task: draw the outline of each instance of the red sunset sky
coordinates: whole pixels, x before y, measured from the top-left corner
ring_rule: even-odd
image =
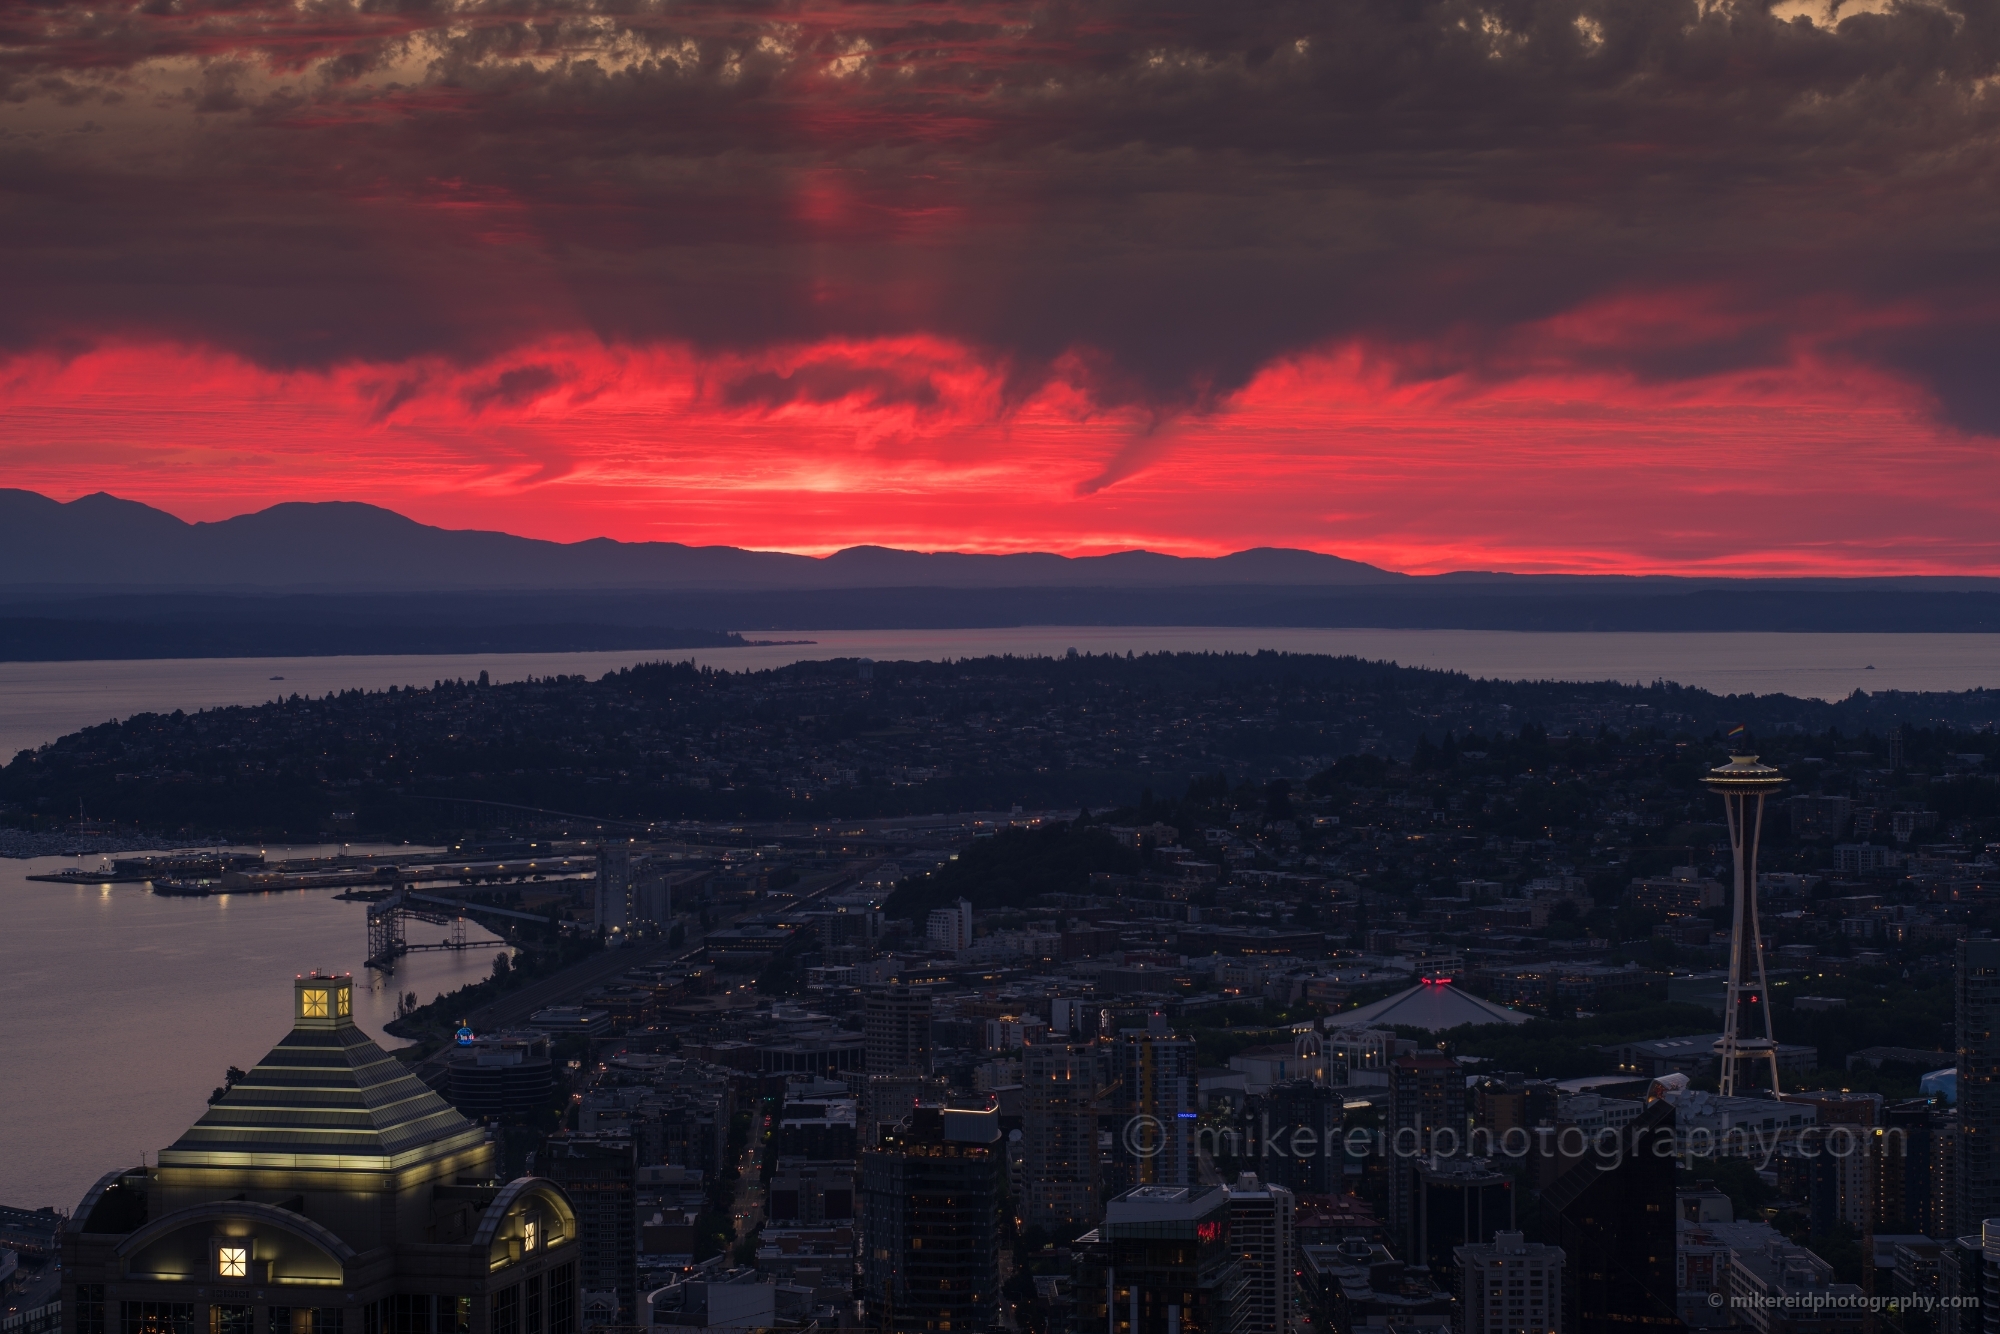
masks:
[[[1983,0],[1699,4],[1652,0],[742,4],[512,0],[150,0],[101,6],[50,0],[0,7],[0,482],[66,498],[101,489],[204,519],[294,499],[364,499],[445,526],[824,551],[861,541],[931,549],[1221,552],[1253,545],[1305,546],[1404,569],[2000,574],[1999,5]]]

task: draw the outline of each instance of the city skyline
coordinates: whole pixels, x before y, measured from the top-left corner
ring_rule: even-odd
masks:
[[[362,1030],[361,987],[402,982],[408,959],[376,945],[355,973],[250,971],[247,995],[292,991],[292,1031],[263,1059],[180,1025],[154,1070],[128,1058],[121,1080],[167,1092],[196,1047],[235,1059],[192,1127],[136,1164],[111,1138],[91,1139],[95,1188],[68,1217],[12,1209],[0,1221],[38,1249],[23,1334],[103,1334],[110,1322],[154,1334],[481,1334],[631,1325],[869,1329],[1110,1329],[1116,1334],[1353,1334],[1378,1314],[1499,1334],[1592,1334],[1637,1322],[1673,1326],[1753,1304],[1962,1293],[1984,1273],[1965,1239],[1990,1213],[1992,872],[2000,838],[1985,770],[1994,734],[1907,728],[1863,751],[1838,735],[1779,734],[1770,754],[1801,787],[1761,824],[1756,860],[1777,951],[1755,990],[1781,1012],[1774,1087],[1731,1090],[1725,1028],[1743,919],[1716,880],[1737,849],[1656,841],[1712,812],[1716,783],[1773,787],[1774,768],[1689,763],[1741,735],[1665,735],[1636,718],[1417,746],[1407,761],[1352,754],[1299,782],[1211,780],[1092,814],[1019,810],[842,821],[681,820],[609,831],[563,811],[486,803],[508,826],[464,831],[447,857],[386,837],[368,800],[344,817],[369,844],[298,861],[192,852],[40,876],[37,890],[123,913],[155,900],[240,920],[285,896],[338,887],[383,909],[420,900],[451,936],[410,949],[501,950],[476,980],[425,1005],[413,988],[381,1031],[416,1048],[393,1057]],[[393,1214],[398,1246],[470,1240],[486,1282],[360,1283]],[[959,714],[878,664],[835,678],[848,699],[892,698],[928,719]],[[395,725],[342,729],[383,749],[415,748],[418,713],[456,733],[440,683]],[[367,1147],[405,1198],[392,1209],[314,1176],[358,1171]],[[307,1291],[337,1265],[357,1295],[343,1316]],[[605,711],[651,752],[656,729],[627,707]],[[1136,730],[1097,700],[1087,712],[1107,737]],[[1064,733],[1044,687],[1010,686]],[[925,748],[917,729],[863,718],[873,731]],[[787,690],[787,714],[815,722],[819,709]],[[256,761],[212,729],[202,748]],[[793,750],[760,713],[767,753]],[[449,690],[507,704],[490,684]],[[1456,1003],[1409,1010],[1414,992]],[[252,1171],[281,1150],[286,1173]]]
[[[2000,0],[725,0],[29,0],[0,8],[0,973],[10,1151],[0,1175],[0,1334],[1631,1334],[1976,1334],[2000,1292],[2000,20]]]

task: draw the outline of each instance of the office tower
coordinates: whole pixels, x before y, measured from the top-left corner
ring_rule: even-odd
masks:
[[[766,1215],[772,1223],[813,1226],[848,1223],[854,1220],[855,1176],[853,1165],[827,1162],[782,1162],[768,1185]]]
[[[1955,1109],[1929,1113],[1927,1131],[1921,1138],[1913,1131],[1909,1153],[1909,1168],[1914,1226],[1908,1229],[1933,1238],[1949,1238],[1955,1235],[1959,1172],[1959,1156],[1962,1146],[1959,1115]]]
[[[1852,1147],[1852,1152],[1824,1151],[1809,1160],[1808,1213],[1813,1234],[1830,1235],[1838,1224],[1845,1224],[1861,1234],[1872,1232],[1880,1189],[1880,1146],[1874,1142],[1883,1114],[1883,1098],[1880,1094],[1825,1091],[1809,1091],[1785,1096],[1785,1101],[1809,1103],[1815,1110],[1815,1123],[1823,1132],[1834,1127],[1846,1127],[1828,1142],[1838,1148]]]
[[[932,998],[929,989],[893,983],[869,992],[864,1005],[865,1062],[869,1074],[930,1074]]]
[[[636,1163],[632,1141],[624,1135],[567,1135],[551,1139],[538,1157],[538,1167],[550,1179],[560,1184],[573,1203],[578,1221],[580,1249],[579,1280],[585,1311],[585,1326],[640,1323],[636,1265],[638,1246],[637,1234]]]
[[[1463,1067],[1449,1057],[1437,1054],[1417,1054],[1395,1058],[1390,1064],[1390,1096],[1385,1130],[1388,1141],[1386,1164],[1389,1180],[1388,1242],[1398,1258],[1417,1265],[1422,1248],[1418,1227],[1417,1171],[1421,1162],[1457,1156],[1463,1150],[1467,1136],[1467,1100]]]
[[[1230,1193],[1219,1185],[1193,1186],[1138,1186],[1107,1202],[1103,1224],[1079,1238],[1074,1330],[1099,1334],[1236,1334],[1243,1289],[1242,1262],[1231,1239]]]
[[[862,1153],[863,1278],[869,1327],[900,1331],[978,1331],[994,1326],[998,1315],[999,1259],[998,1213],[1002,1161],[998,1110],[968,1110],[927,1105],[914,1108],[905,1124],[884,1132],[877,1146]]]
[[[1882,1116],[1883,1133],[1871,1144],[1872,1201],[1873,1209],[1872,1232],[1891,1235],[1926,1232],[1924,1220],[1933,1213],[1930,1202],[1935,1186],[1931,1174],[1935,1169],[1933,1142],[1938,1119],[1925,1101],[1887,1105]]]
[[[956,952],[968,949],[973,942],[973,909],[969,901],[961,898],[952,906],[933,910],[928,916],[926,924],[926,937],[929,944],[938,949]]]
[[[1947,1240],[1940,1249],[1939,1264],[1937,1334],[1985,1334],[1988,1279],[1994,1277],[1994,1268],[1989,1260],[1983,1235],[1966,1235]]]
[[[1541,1195],[1542,1216],[1552,1242],[1565,1253],[1562,1326],[1566,1334],[1631,1334],[1635,1328],[1681,1328],[1676,1293],[1675,1160],[1671,1152],[1675,1121],[1673,1105],[1660,1099],[1621,1129],[1617,1153],[1585,1155]]]
[[[446,1053],[447,1078],[446,1097],[463,1114],[483,1120],[546,1114],[555,1099],[555,1068],[549,1036],[537,1030],[481,1035]]]
[[[1732,848],[1734,883],[1734,906],[1728,981],[1725,988],[1723,1032],[1716,1044],[1721,1096],[1736,1095],[1740,1077],[1754,1084],[1762,1081],[1767,1066],[1769,1086],[1774,1096],[1780,1091],[1777,1046],[1772,1027],[1756,895],[1756,861],[1766,798],[1786,782],[1775,769],[1758,764],[1756,755],[1733,755],[1729,764],[1710,770],[1704,784],[1722,797]]]
[[[1194,1040],[1161,1033],[1127,1033],[1112,1048],[1119,1079],[1119,1120],[1114,1141],[1125,1181],[1140,1185],[1190,1185],[1198,1178],[1195,1121],[1198,1114],[1197,1058]]]
[[[858,1141],[863,1147],[875,1144],[883,1129],[897,1126],[918,1103],[943,1101],[947,1091],[946,1080],[912,1071],[892,1074],[868,1074],[863,1088],[862,1105],[857,1122]]]
[[[1409,1264],[1430,1270],[1434,1279],[1448,1291],[1458,1288],[1456,1250],[1463,1245],[1486,1242],[1500,1232],[1511,1232],[1516,1226],[1514,1179],[1484,1159],[1457,1158],[1419,1163],[1416,1170],[1417,1246],[1407,1258]]]
[[[1022,1221],[1028,1227],[1041,1227],[1067,1236],[1096,1222],[1101,1215],[1102,1185],[1097,1119],[1104,1094],[1103,1049],[1092,1045],[1028,1045],[1022,1054],[1022,1146],[1023,1160]]]
[[[1553,1080],[1527,1078],[1513,1072],[1484,1077],[1470,1093],[1472,1123],[1490,1133],[1493,1143],[1499,1143],[1510,1131],[1529,1130],[1544,1124],[1554,1124],[1559,1114],[1558,1091]]]
[[[1295,1254],[1294,1236],[1295,1196],[1282,1185],[1266,1185],[1253,1173],[1243,1173],[1234,1186],[1228,1187],[1230,1245],[1238,1258],[1243,1285],[1236,1334],[1288,1334],[1294,1296]]]
[[[1963,1236],[1977,1235],[1985,1219],[2000,1216],[2000,1157],[1993,1143],[2000,1131],[2000,940],[1965,939],[1958,946],[1955,1003],[1957,1063],[1957,1109],[1960,1121],[1956,1234]]]
[[[1262,1175],[1300,1195],[1333,1195],[1341,1192],[1343,1159],[1341,1136],[1344,1090],[1307,1080],[1294,1080],[1274,1086],[1265,1100],[1264,1113],[1268,1127],[1258,1126],[1260,1134],[1268,1134],[1257,1160]]]
[[[227,1334],[576,1334],[579,1320],[577,1216],[564,1190],[549,1180],[525,1176],[503,1186],[494,1183],[494,1150],[486,1136],[354,1027],[351,977],[314,974],[295,979],[291,1031],[158,1159],[157,1167],[110,1172],[82,1199],[62,1235],[65,1334],[186,1334],[196,1328]]]
[[[782,1104],[772,1138],[779,1161],[853,1162],[863,1142],[859,1135],[859,1099],[822,1095],[806,1097],[795,1084]]]
[[[1520,1231],[1498,1232],[1490,1242],[1459,1246],[1456,1257],[1460,1274],[1461,1334],[1562,1334],[1562,1293],[1565,1253],[1556,1246],[1528,1242]]]

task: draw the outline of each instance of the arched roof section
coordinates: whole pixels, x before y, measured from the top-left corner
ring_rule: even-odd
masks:
[[[274,1205],[238,1200],[207,1202],[185,1208],[146,1223],[123,1240],[116,1249],[117,1256],[129,1259],[154,1243],[188,1227],[227,1221],[240,1221],[286,1233],[318,1249],[337,1266],[343,1268],[356,1257],[356,1252],[334,1233],[310,1219]]]
[[[575,1209],[557,1183],[539,1177],[524,1177],[506,1184],[488,1207],[472,1240],[474,1249],[485,1247],[492,1263],[504,1263],[510,1242],[519,1239],[520,1221],[538,1204],[543,1212],[544,1224],[549,1230],[544,1239],[545,1244],[556,1244],[573,1240],[578,1236]]]
[[[127,1176],[142,1173],[144,1169],[120,1168],[105,1173],[85,1195],[65,1225],[65,1232],[84,1233],[95,1231],[124,1232],[131,1229],[122,1225],[123,1220],[96,1217],[102,1207],[107,1215],[125,1212],[118,1207],[118,1196]],[[111,1201],[111,1207],[105,1208],[107,1201]]]

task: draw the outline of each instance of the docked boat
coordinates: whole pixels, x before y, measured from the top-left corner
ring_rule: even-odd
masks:
[[[220,879],[161,876],[150,880],[152,892],[159,895],[186,897],[203,897],[226,892]]]

